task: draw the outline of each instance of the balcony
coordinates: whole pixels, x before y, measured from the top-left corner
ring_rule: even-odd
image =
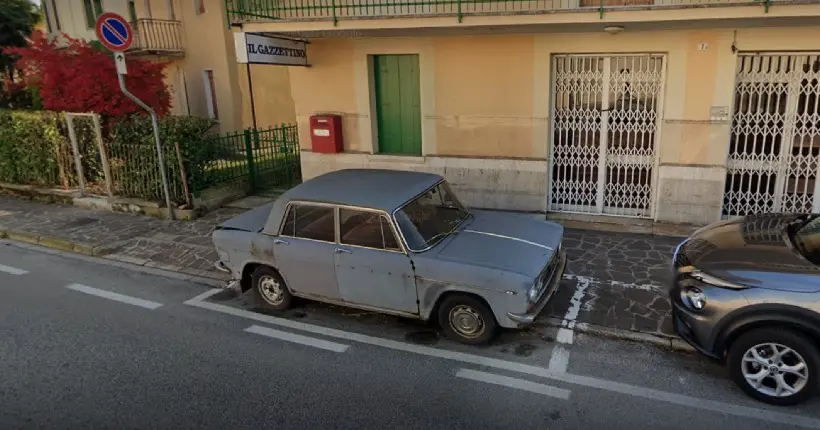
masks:
[[[171,20],[149,19],[139,19],[132,24],[134,31],[134,42],[127,52],[136,55],[179,56],[184,56],[185,52],[184,47],[181,22]]]
[[[242,24],[249,31],[268,31],[331,30],[339,26],[339,21],[347,21],[338,29],[367,29],[404,27],[396,19],[425,18],[425,24],[407,25],[407,27],[437,27],[467,25],[550,24],[574,25],[580,23],[594,24],[603,22],[688,21],[695,19],[756,19],[773,17],[780,19],[820,15],[818,0],[225,0],[228,21],[232,24]],[[372,22],[391,18],[391,24]],[[790,8],[783,5],[795,5],[799,7]],[[680,10],[689,10],[681,15]]]

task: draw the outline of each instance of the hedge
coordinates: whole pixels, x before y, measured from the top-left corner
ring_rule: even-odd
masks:
[[[0,110],[0,181],[21,184],[68,188],[77,187],[78,182],[64,115],[46,111],[18,111]],[[140,115],[127,118],[103,126],[104,141],[111,168],[115,195],[159,201],[164,201],[161,178],[157,162],[156,149],[150,117]],[[183,203],[187,200],[176,149],[178,144],[187,183],[196,185],[204,177],[207,165],[217,156],[218,149],[209,138],[214,120],[194,117],[166,116],[160,120],[160,133],[164,148],[165,161],[173,202]],[[104,193],[105,178],[90,118],[75,117],[73,122],[80,150],[86,184],[91,191]]]
[[[71,150],[63,117],[56,113],[39,111],[33,112],[0,110],[0,181],[19,184],[69,188],[78,185]]]

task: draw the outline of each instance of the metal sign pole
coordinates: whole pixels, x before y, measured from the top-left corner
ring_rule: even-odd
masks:
[[[129,98],[150,113],[151,117],[158,158],[158,162],[169,219],[175,219],[170,197],[169,186],[160,136],[157,116],[155,111],[126,89],[124,77],[127,73],[126,59],[124,53],[133,44],[134,32],[127,20],[115,13],[108,12],[100,15],[96,21],[95,32],[100,42],[109,49],[115,52],[114,57],[120,89]]]
[[[119,86],[124,94],[144,109],[150,113],[152,120],[153,131],[155,140],[158,157],[158,162],[162,180],[165,199],[168,211],[168,219],[174,219],[173,209],[170,198],[169,185],[166,172],[163,152],[160,138],[158,121],[157,116],[154,110],[131,93],[127,89],[125,85],[124,77],[122,74],[118,73]]]

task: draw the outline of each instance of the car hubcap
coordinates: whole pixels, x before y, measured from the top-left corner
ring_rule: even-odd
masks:
[[[460,305],[455,307],[451,310],[449,315],[450,325],[456,333],[464,337],[473,338],[480,336],[484,332],[485,326],[484,321],[480,314],[474,309],[465,305]]]
[[[745,353],[741,364],[743,375],[749,385],[762,394],[775,397],[787,397],[800,392],[806,385],[808,381],[808,367],[802,356],[792,349],[783,345],[774,343],[766,343],[753,346]]]
[[[260,279],[259,288],[261,295],[265,301],[272,305],[280,305],[284,298],[282,287],[279,282],[272,277],[268,276],[265,276]]]

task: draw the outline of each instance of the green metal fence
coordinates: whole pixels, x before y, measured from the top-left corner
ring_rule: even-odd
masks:
[[[244,186],[251,192],[259,190],[275,188],[289,188],[301,181],[300,157],[297,126],[289,124],[262,130],[250,129],[213,137],[202,143],[213,150],[213,158],[202,174],[202,178],[193,178],[192,192],[197,192],[212,187],[229,185]]]
[[[605,11],[613,11],[625,7],[634,8],[639,7],[668,8],[701,7],[736,5],[740,6],[758,4],[763,6],[765,13],[777,0],[630,0],[225,0],[228,22],[233,23],[248,21],[288,19],[329,19],[336,23],[339,19],[369,17],[376,18],[388,16],[455,15],[461,23],[463,16],[472,15],[551,12],[558,11],[598,11],[602,19]]]

